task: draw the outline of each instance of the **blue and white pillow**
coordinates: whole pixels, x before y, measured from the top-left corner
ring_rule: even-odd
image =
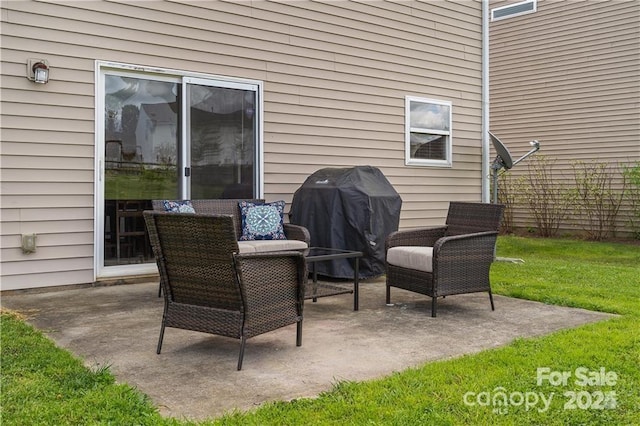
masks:
[[[241,241],[266,240],[286,240],[283,225],[283,215],[285,204],[283,200],[270,203],[255,203],[243,201],[238,204],[241,212],[242,226],[242,234],[239,239]]]
[[[186,213],[195,213],[195,209],[194,209],[190,200],[175,201],[167,200],[163,201],[165,211],[171,212]]]

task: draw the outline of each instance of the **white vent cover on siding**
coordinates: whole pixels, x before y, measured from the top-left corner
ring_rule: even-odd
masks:
[[[527,0],[517,3],[513,4],[492,9],[491,12],[491,20],[494,21],[508,18],[512,17],[535,12],[537,7],[536,0]]]

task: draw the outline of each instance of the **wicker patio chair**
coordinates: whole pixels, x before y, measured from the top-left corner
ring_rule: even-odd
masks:
[[[478,292],[488,292],[492,310],[495,309],[490,285],[489,270],[495,256],[495,246],[504,206],[497,204],[458,202],[451,202],[449,208],[445,226],[402,230],[390,234],[386,240],[386,303],[390,304],[391,286],[426,295],[432,298],[432,317],[436,317],[437,305],[437,298],[451,295]]]
[[[157,350],[160,355],[165,328],[172,327],[241,339],[237,369],[241,370],[246,340],[252,337],[292,324],[297,324],[296,345],[301,347],[304,291],[307,275],[306,265],[302,252],[283,252],[239,254],[232,216],[145,211],[144,216],[160,275],[164,298],[164,310]]]
[[[242,235],[242,219],[239,207],[239,202],[244,201],[259,203],[263,203],[264,199],[195,199],[190,201],[196,213],[202,214],[221,215],[230,215],[233,219],[233,226],[235,233],[237,239]],[[310,236],[309,232],[305,227],[288,223],[284,223],[283,228],[285,235],[288,240],[292,240],[304,242],[308,248],[310,242]],[[165,211],[164,200],[152,200],[152,207],[154,211]],[[159,284],[158,297],[162,296],[162,286]],[[278,248],[263,251],[282,251],[285,249]],[[177,202],[181,200],[167,200]]]
[[[191,202],[195,211],[202,214],[232,215],[233,219],[234,228],[237,238],[242,234],[242,228],[240,211],[238,205],[239,202],[246,201],[257,203],[262,203],[265,199],[192,199]],[[309,232],[305,227],[284,222],[283,226],[286,239],[304,241],[308,246],[310,243],[310,236]],[[153,210],[160,211],[164,211],[163,200],[152,200],[152,204]],[[180,201],[178,200],[169,200],[172,201]]]

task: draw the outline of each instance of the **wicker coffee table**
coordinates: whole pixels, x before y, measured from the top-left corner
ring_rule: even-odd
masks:
[[[363,252],[319,247],[311,247],[305,257],[313,278],[311,286],[307,286],[305,299],[311,299],[316,302],[317,298],[349,293],[354,293],[354,311],[359,311],[359,258],[363,256]],[[333,260],[342,258],[354,259],[354,273],[353,288],[348,287],[332,283],[319,283],[317,277],[317,273],[315,265],[317,262]]]

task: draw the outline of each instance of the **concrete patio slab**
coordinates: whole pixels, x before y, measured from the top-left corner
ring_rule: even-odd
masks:
[[[430,298],[401,290],[392,289],[393,306],[386,306],[384,279],[362,281],[360,292],[360,311],[353,312],[353,296],[348,294],[319,299],[317,303],[305,302],[302,347],[295,347],[295,325],[250,339],[247,344],[242,372],[236,370],[239,340],[170,328],[166,331],[161,355],[155,353],[164,301],[157,297],[158,282],[99,287],[78,288],[47,292],[14,292],[2,295],[1,306],[24,314],[30,323],[42,330],[61,347],[80,357],[90,369],[108,365],[118,381],[128,383],[151,397],[163,415],[197,420],[219,416],[227,411],[252,409],[265,402],[315,396],[330,390],[337,381],[362,381],[381,377],[434,360],[459,356],[505,345],[517,338],[545,335],[556,331],[610,318],[608,314],[495,296],[496,311],[491,311],[487,293],[452,296],[439,300],[437,318],[430,317]]]

